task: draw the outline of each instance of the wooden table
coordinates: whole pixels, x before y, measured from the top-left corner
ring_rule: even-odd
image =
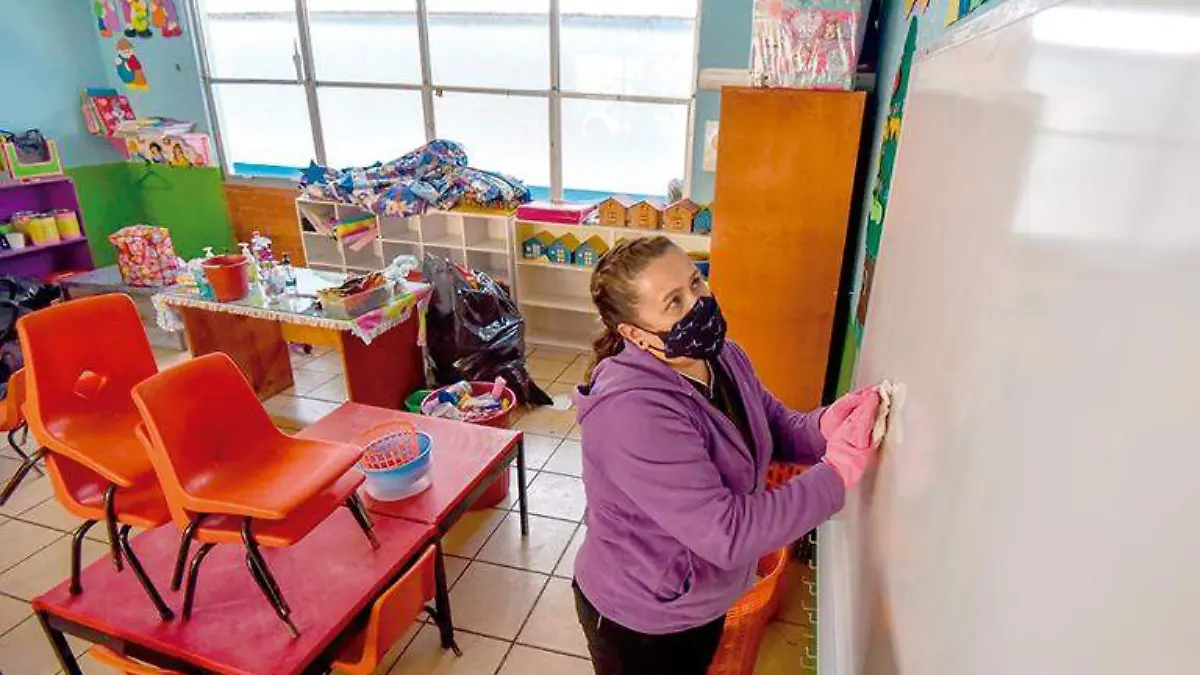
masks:
[[[299,437],[344,442],[361,436],[363,432],[381,423],[397,421],[408,421],[432,437],[431,487],[409,499],[393,502],[382,502],[363,495],[369,510],[379,515],[403,518],[432,526],[441,534],[446,533],[485,491],[497,480],[503,480],[505,468],[515,462],[518,473],[518,491],[522,536],[528,536],[528,510],[526,488],[526,466],[522,432],[415,415],[352,403],[347,403],[299,433]]]
[[[423,355],[418,340],[421,308],[413,306],[406,320],[385,319],[369,330],[364,330],[359,322],[328,317],[314,307],[315,291],[340,284],[345,275],[297,268],[298,295],[269,302],[256,290],[241,300],[225,303],[204,299],[188,291],[167,291],[154,296],[160,312],[171,312],[181,320],[193,356],[224,351],[239,365],[261,399],[267,399],[293,386],[294,380],[288,350],[288,342],[330,347],[340,353],[350,401],[400,410],[407,395],[425,385]],[[416,298],[427,298],[432,288],[423,284],[408,284],[406,288]]]
[[[374,601],[401,576],[438,537],[430,526],[397,518],[375,517],[375,531],[382,546],[373,551],[348,512],[341,508],[294,547],[263,550],[292,609],[299,636],[293,640],[253,582],[245,564],[241,545],[224,543],[214,548],[199,579],[192,618],[181,620],[182,593],[166,595],[176,610],[176,620],[161,621],[129,570],[118,573],[106,557],[93,563],[83,571],[83,594],[70,596],[67,581],[32,601],[34,609],[52,643],[63,671],[69,675],[82,673],[63,635],[71,634],[160,667],[187,672],[203,671],[239,675],[293,675],[303,673],[324,673],[360,622],[365,622]],[[180,534],[176,527],[167,525],[139,535],[132,542],[157,588],[167,589]],[[449,611],[447,587],[440,549],[436,568],[438,611]]]

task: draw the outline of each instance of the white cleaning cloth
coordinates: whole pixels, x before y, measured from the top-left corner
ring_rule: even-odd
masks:
[[[883,380],[878,386],[877,390],[880,397],[880,403],[872,429],[871,438],[871,446],[873,450],[878,448],[886,435],[889,415],[891,411],[896,390],[896,386],[887,380]]]

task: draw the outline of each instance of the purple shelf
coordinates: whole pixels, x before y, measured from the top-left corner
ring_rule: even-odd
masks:
[[[58,209],[68,209],[75,212],[84,236],[48,245],[34,246],[0,252],[0,273],[31,278],[45,278],[60,272],[80,270],[91,270],[94,266],[89,248],[86,244],[86,229],[73,182],[68,176],[59,176],[23,183],[0,183],[0,221],[8,221],[13,213],[20,211],[46,212]]]

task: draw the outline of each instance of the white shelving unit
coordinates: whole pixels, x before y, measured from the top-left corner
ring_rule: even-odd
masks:
[[[512,239],[515,251],[516,283],[514,287],[518,303],[526,319],[527,343],[570,349],[588,349],[603,328],[590,297],[591,267],[551,263],[546,259],[530,260],[523,258],[523,243],[526,238],[540,232],[547,232],[556,238],[570,232],[582,241],[597,235],[611,248],[620,239],[666,235],[688,252],[709,253],[711,240],[708,235],[592,225],[572,225],[527,221],[514,221]]]
[[[413,255],[421,259],[427,253],[443,256],[482,272],[513,288],[515,273],[512,217],[506,213],[486,213],[451,211],[429,211],[421,215],[407,218],[373,215],[378,223],[377,238],[367,246],[357,251],[307,226],[305,220],[319,219],[325,221],[369,213],[358,207],[341,203],[311,200],[303,197],[296,200],[297,215],[307,263],[310,268],[348,273],[359,273],[382,270],[398,255]]]

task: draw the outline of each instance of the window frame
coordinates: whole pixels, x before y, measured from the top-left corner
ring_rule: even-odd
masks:
[[[550,88],[546,89],[514,89],[489,87],[433,85],[427,1],[415,0],[418,36],[421,84],[368,82],[318,79],[315,75],[311,30],[307,0],[295,0],[298,42],[295,47],[296,75],[295,79],[214,77],[210,71],[207,49],[207,18],[200,5],[201,0],[186,0],[193,22],[194,42],[206,107],[218,160],[227,177],[239,181],[271,183],[281,179],[236,172],[228,161],[212,86],[223,84],[276,84],[299,85],[304,89],[316,159],[319,164],[327,165],[327,154],[317,88],[378,89],[420,91],[426,143],[437,138],[434,98],[443,92],[544,98],[548,107],[548,125],[550,160],[550,194],[553,201],[564,200],[562,142],[562,100],[569,99],[641,103],[685,106],[687,125],[685,130],[684,195],[691,193],[694,164],[694,129],[703,0],[697,0],[693,26],[693,45],[690,94],[684,97],[587,93],[563,90],[561,86],[561,0],[548,0]],[[294,184],[296,179],[284,179],[287,184]]]

